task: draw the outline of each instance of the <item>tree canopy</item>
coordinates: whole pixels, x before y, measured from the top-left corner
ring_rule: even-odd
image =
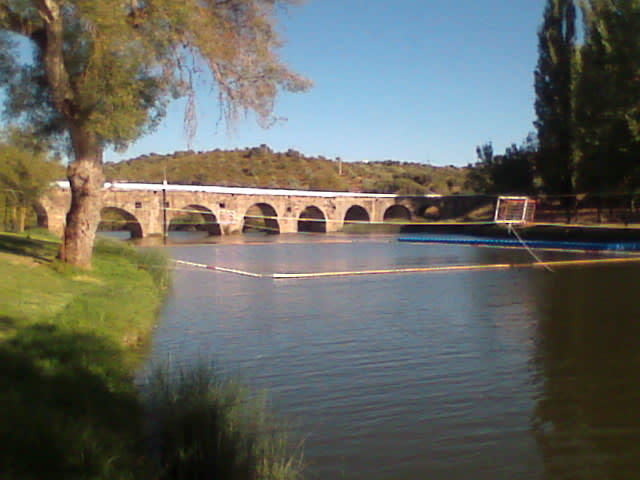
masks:
[[[539,34],[539,57],[535,75],[537,129],[539,144],[535,167],[543,188],[549,193],[567,194],[577,191],[590,193],[635,192],[640,186],[640,102],[640,4],[640,0],[584,0],[580,2],[583,24],[580,41],[576,41],[576,13],[573,0],[548,0]]]
[[[476,151],[478,160],[472,167],[468,175],[468,187],[473,191],[495,194],[530,194],[534,191],[533,183],[534,177],[533,166],[537,149],[535,138],[530,134],[520,146],[514,144],[506,148],[503,155],[494,155],[493,144],[489,142],[477,147]]]
[[[539,152],[536,158],[536,167],[542,181],[544,189],[553,193],[573,193],[574,164],[573,145],[574,130],[573,107],[573,71],[575,52],[576,22],[576,10],[573,0],[548,0],[545,8],[543,22],[538,34],[539,44],[539,55],[538,64],[534,74],[536,98],[535,105],[537,119],[535,123],[539,145]]]
[[[271,120],[275,97],[281,91],[302,91],[310,86],[309,81],[287,68],[276,54],[281,42],[275,27],[274,9],[292,0],[0,0],[0,79],[7,92],[5,118],[30,125],[39,135],[56,137],[68,146],[72,159],[68,174],[72,191],[71,207],[67,218],[62,258],[78,265],[89,266],[93,241],[99,218],[99,192],[102,185],[102,151],[107,147],[122,149],[141,136],[155,128],[164,116],[168,102],[179,97],[188,97],[185,115],[187,130],[193,134],[196,124],[196,81],[205,83],[216,92],[222,114],[227,121],[233,121],[242,111],[254,111],[261,124],[268,125]],[[19,48],[18,37],[25,39],[32,45],[33,56],[25,61],[23,49]]]
[[[640,0],[621,0],[615,1],[589,0],[583,2],[585,40],[580,52],[579,70],[576,82],[576,109],[578,169],[577,182],[582,190],[599,191],[632,190],[640,186],[638,159],[640,152],[640,141],[637,128],[640,92]]]
[[[66,132],[70,126],[79,125],[102,147],[123,148],[155,127],[164,114],[168,100],[182,96],[189,97],[188,120],[193,120],[196,79],[207,82],[217,91],[226,119],[232,120],[240,109],[254,110],[263,123],[268,124],[278,90],[300,91],[308,87],[310,82],[291,71],[280,62],[275,50],[280,44],[272,16],[275,0],[0,0],[0,24],[3,52],[0,65],[3,83],[8,87],[9,99],[7,113],[37,125],[41,133]],[[35,48],[32,61],[21,62],[19,50],[11,33],[27,37]]]

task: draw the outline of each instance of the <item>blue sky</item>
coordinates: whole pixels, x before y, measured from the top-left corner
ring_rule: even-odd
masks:
[[[537,59],[537,30],[541,22],[545,0],[309,0],[304,4],[279,13],[279,26],[286,43],[280,53],[286,63],[315,82],[314,88],[305,94],[283,94],[277,101],[275,114],[288,119],[264,131],[250,117],[239,122],[230,134],[225,126],[216,125],[219,115],[215,94],[200,96],[198,134],[191,147],[195,150],[229,149],[266,144],[278,152],[293,148],[307,155],[323,155],[329,158],[340,157],[348,161],[391,159],[443,165],[464,165],[475,160],[475,146],[490,140],[498,153],[512,143],[520,143],[533,128],[534,112],[533,72]],[[182,126],[183,111],[181,102],[176,102],[158,131],[141,139],[123,153],[106,152],[105,158],[110,161],[151,153],[168,153],[189,148]]]

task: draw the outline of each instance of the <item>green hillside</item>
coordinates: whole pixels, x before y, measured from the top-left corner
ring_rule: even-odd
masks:
[[[218,150],[207,152],[181,151],[168,155],[144,155],[133,159],[105,165],[105,174],[108,181],[133,181],[157,183],[162,182],[165,170],[168,183],[315,190],[366,192],[373,193],[423,194],[428,193],[451,194],[466,193],[468,169],[451,166],[437,167],[424,164],[393,161],[371,162],[340,162],[322,157],[308,157],[292,149],[283,153],[273,152],[266,144],[259,147],[228,151]]]

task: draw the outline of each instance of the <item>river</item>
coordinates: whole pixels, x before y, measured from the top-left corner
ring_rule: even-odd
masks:
[[[151,361],[180,365],[213,358],[221,369],[238,373],[255,389],[265,389],[275,410],[303,437],[309,479],[388,479],[575,479],[636,478],[640,469],[640,314],[637,264],[561,268],[552,273],[539,269],[424,273],[281,280],[251,278],[206,270],[176,269],[173,288],[154,338]],[[318,272],[443,265],[532,262],[526,250],[398,243],[393,236],[283,235],[268,237],[244,237],[212,245],[182,245],[167,247],[174,258],[262,273]],[[545,259],[585,258],[574,253],[542,253]]]

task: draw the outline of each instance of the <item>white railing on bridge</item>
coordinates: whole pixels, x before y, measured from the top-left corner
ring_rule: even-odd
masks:
[[[202,185],[149,184],[145,183],[109,182],[104,184],[104,188],[109,190],[132,191],[163,191],[202,192],[225,194],[259,195],[282,196],[298,196],[332,198],[337,197],[364,198],[379,198],[414,197],[422,197],[437,198],[443,196],[439,194],[415,195],[403,195],[371,193],[339,192],[276,189],[233,187]],[[65,189],[69,189],[69,181],[59,181],[55,184],[60,188]]]

